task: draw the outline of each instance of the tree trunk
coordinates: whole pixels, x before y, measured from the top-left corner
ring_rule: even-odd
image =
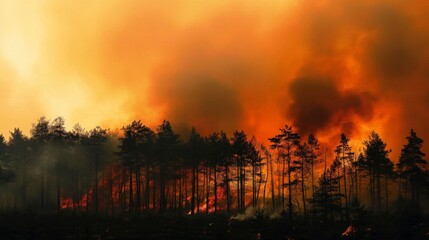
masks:
[[[149,210],[150,192],[150,180],[149,165],[150,164],[146,163],[145,168],[145,201],[145,206],[146,214]]]
[[[137,215],[140,216],[141,210],[141,184],[140,186],[141,180],[140,182],[141,176],[140,171],[140,167],[136,167],[136,201],[136,207]]]
[[[209,208],[210,208],[209,204],[210,190],[210,168],[208,167],[208,163],[206,160],[206,214],[210,213],[209,212]]]
[[[288,180],[289,202],[288,206],[289,214],[289,219],[292,220],[293,209],[292,202],[292,196],[291,179],[291,161],[290,150],[290,146],[288,146],[288,159],[287,164],[288,176]]]
[[[95,167],[94,172],[94,183],[93,187],[94,193],[94,213],[98,213],[98,172],[99,164],[98,166],[99,156],[98,149],[96,149]]]
[[[271,190],[272,206],[272,210],[274,210],[276,209],[275,192],[274,175],[273,170],[274,170],[273,166],[272,159],[273,158],[269,157],[270,170],[271,186]]]
[[[192,179],[191,202],[191,214],[194,215],[195,211],[195,199],[196,181],[196,162],[195,157],[193,157],[192,162]]]
[[[347,179],[346,172],[346,159],[344,151],[344,148],[343,151],[343,171],[344,187],[345,204],[346,216],[347,223],[349,220],[349,212],[348,205],[347,190],[346,177]]]
[[[218,202],[217,195],[217,166],[215,163],[214,168],[214,189],[213,187],[214,193],[213,192],[214,196],[214,213],[218,212],[217,211],[217,200]]]
[[[303,206],[304,216],[305,218],[307,213],[306,210],[306,205],[305,192],[304,171],[304,159],[302,159],[301,174],[301,182],[302,196]]]
[[[386,174],[385,177],[385,196],[386,200],[385,198],[386,204],[386,213],[389,214],[389,199],[388,194],[389,196],[388,191],[388,178]]]
[[[381,191],[380,174],[378,169],[377,171],[377,176],[376,174],[377,182],[377,206],[379,213],[381,210]]]
[[[229,172],[228,165],[225,164],[225,178],[224,180],[226,188],[226,197],[227,211],[229,215],[230,213],[230,196],[229,179]]]
[[[129,167],[129,212],[131,213],[133,210],[133,178],[132,176],[133,174],[132,169],[133,171],[132,167]]]

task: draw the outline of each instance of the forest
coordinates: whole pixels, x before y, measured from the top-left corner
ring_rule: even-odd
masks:
[[[42,116],[32,126],[29,137],[18,128],[13,129],[7,141],[5,136],[0,135],[0,161],[1,165],[0,208],[2,214],[63,214],[110,218],[126,216],[141,219],[159,216],[171,216],[178,219],[187,216],[223,216],[230,220],[281,219],[288,222],[315,221],[323,225],[339,223],[349,227],[344,234],[354,234],[357,230],[356,223],[370,216],[380,217],[405,215],[417,221],[426,215],[428,201],[429,177],[425,155],[421,150],[423,141],[413,129],[405,139],[399,159],[394,161],[389,158],[390,151],[377,132],[372,131],[359,152],[348,144],[350,140],[345,134],[339,134],[338,145],[332,150],[322,150],[316,135],[301,136],[290,126],[286,125],[274,136],[268,139],[267,146],[242,131],[235,131],[230,137],[223,131],[203,136],[194,128],[186,138],[177,135],[169,121],[164,120],[156,129],[152,130],[140,121],[134,121],[115,132],[98,127],[87,131],[78,124],[66,131],[64,118],[58,117],[51,121]]]

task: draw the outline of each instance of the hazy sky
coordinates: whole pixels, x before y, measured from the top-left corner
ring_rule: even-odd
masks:
[[[0,132],[6,135],[15,127],[21,127],[26,133],[39,116],[46,115],[50,120],[59,115],[64,116],[69,127],[78,122],[88,129],[100,125],[110,128],[119,127],[137,118],[150,126],[155,126],[165,118],[171,120],[178,131],[186,131],[193,125],[205,133],[209,131],[242,129],[262,140],[273,135],[285,124],[292,124],[304,134],[314,132],[324,141],[337,143],[342,130],[359,144],[373,128],[380,133],[397,155],[411,127],[429,142],[429,46],[429,1],[377,0],[200,1],[30,1],[0,0]]]

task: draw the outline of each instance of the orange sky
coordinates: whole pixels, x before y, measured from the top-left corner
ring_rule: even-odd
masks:
[[[357,148],[372,129],[376,130],[394,151],[392,155],[396,158],[410,128],[415,128],[418,134],[429,141],[428,119],[429,89],[429,31],[429,1],[375,0],[334,0],[312,1],[308,0],[268,1],[120,1],[24,1],[0,0],[0,87],[1,91],[0,132],[6,135],[14,127],[21,127],[27,133],[33,122],[43,114],[52,119],[58,115],[64,116],[69,127],[78,122],[88,129],[98,125],[111,128],[119,127],[136,118],[153,127],[165,118],[171,120],[178,131],[186,131],[193,125],[205,133],[209,131],[242,129],[262,140],[272,136],[286,123],[292,124],[303,133],[314,132],[325,142],[337,142],[341,131],[347,132]]]

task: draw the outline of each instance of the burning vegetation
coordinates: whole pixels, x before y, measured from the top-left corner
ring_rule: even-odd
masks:
[[[409,203],[426,211],[429,176],[424,155],[421,151],[423,141],[412,129],[396,165],[391,161],[386,144],[376,132],[371,132],[360,150],[354,149],[349,145],[350,139],[344,134],[340,135],[338,145],[331,150],[333,159],[327,159],[327,149],[322,151],[318,139],[312,134],[302,138],[290,125],[280,129],[280,133],[269,139],[268,147],[252,138],[248,137],[244,131],[235,131],[230,138],[225,132],[216,132],[203,137],[193,128],[188,138],[182,138],[174,132],[169,122],[165,121],[154,131],[139,121],[134,121],[116,133],[97,127],[88,132],[78,125],[68,132],[64,126],[64,119],[56,118],[51,122],[42,116],[33,126],[30,137],[24,136],[20,129],[15,129],[7,142],[1,136],[1,170],[2,188],[0,201],[2,210],[49,212],[69,211],[113,216],[118,215],[189,214],[223,214],[231,216],[244,213],[249,207],[254,216],[286,216],[290,221],[298,216],[319,218],[325,222],[340,220],[351,222],[366,210],[376,214],[389,214],[398,210],[398,201]]]

